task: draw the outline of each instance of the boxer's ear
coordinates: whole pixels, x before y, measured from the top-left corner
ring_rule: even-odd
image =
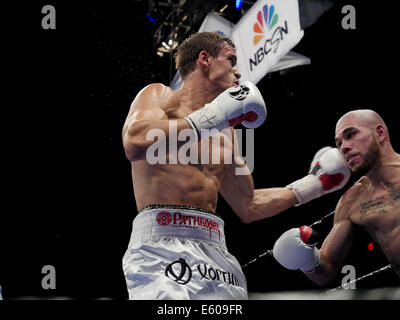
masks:
[[[377,136],[378,141],[380,142],[384,141],[387,135],[387,133],[385,127],[382,125],[380,124],[375,127],[375,132]]]
[[[208,67],[210,63],[210,58],[211,58],[210,54],[206,51],[205,52],[204,50],[200,52],[198,58],[199,63],[204,67]]]

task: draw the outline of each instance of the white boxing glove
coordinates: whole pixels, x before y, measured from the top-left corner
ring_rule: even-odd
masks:
[[[211,136],[214,132],[210,131],[213,129],[220,131],[231,126],[241,123],[247,128],[257,128],[265,121],[267,113],[265,103],[261,94],[257,87],[249,81],[247,81],[239,85],[227,89],[215,98],[211,103],[207,104],[202,108],[190,114],[185,118],[189,123],[198,136],[198,140]]]
[[[312,237],[314,231],[309,226],[304,226],[297,228],[292,228],[281,235],[275,243],[272,252],[274,257],[281,265],[290,270],[297,270],[299,269],[306,273],[313,272],[319,264],[320,258],[319,251],[314,245],[306,243],[309,243]]]
[[[296,181],[286,186],[290,188],[295,195],[298,201],[297,206],[308,202],[325,194],[333,192],[342,188],[348,181],[351,175],[351,171],[340,152],[339,149],[330,147],[324,147],[316,153],[310,167],[309,174],[303,178]]]

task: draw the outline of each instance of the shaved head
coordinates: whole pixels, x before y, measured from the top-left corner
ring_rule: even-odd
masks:
[[[385,123],[381,117],[375,111],[368,109],[357,109],[359,110],[354,110],[347,113],[340,118],[337,123],[336,128],[337,128],[346,120],[350,120],[355,124],[359,125],[363,125],[373,129],[378,125],[380,124],[384,126],[385,130],[388,131]]]

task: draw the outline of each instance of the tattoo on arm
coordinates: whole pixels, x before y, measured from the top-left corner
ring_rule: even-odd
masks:
[[[396,202],[400,203],[400,186],[395,187],[394,185],[389,185],[389,188],[390,194],[395,202]]]

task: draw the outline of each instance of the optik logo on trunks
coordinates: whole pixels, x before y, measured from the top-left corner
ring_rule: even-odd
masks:
[[[232,273],[220,270],[220,269],[210,267],[205,264],[200,264],[196,267],[202,277],[201,278],[200,280],[204,279],[209,280],[218,281],[222,281],[225,283],[229,285],[239,286],[239,283],[235,275]]]
[[[191,280],[192,276],[192,271],[190,267],[186,262],[184,259],[180,258],[180,259],[173,262],[168,265],[165,270],[165,276],[178,283],[184,285],[188,283]]]
[[[203,263],[202,264],[198,264],[196,268],[200,275],[199,280],[203,280],[223,282],[228,285],[239,286],[239,282],[234,274],[220,269],[209,266]],[[193,277],[193,273],[191,268],[188,264],[185,259],[179,258],[178,260],[174,261],[167,266],[165,270],[165,276],[181,285],[185,285],[190,282]]]

